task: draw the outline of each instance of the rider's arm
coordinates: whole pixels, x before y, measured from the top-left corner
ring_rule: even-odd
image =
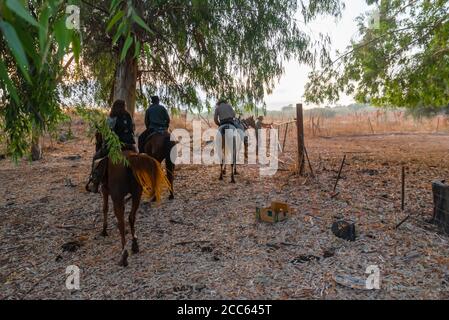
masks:
[[[145,113],[145,124],[146,128],[149,128],[150,121],[149,112],[149,108],[148,108]]]
[[[220,126],[219,118],[218,107],[215,109],[214,118],[214,123],[218,126]]]
[[[135,124],[130,114],[126,114],[128,115],[126,116],[129,123],[129,128],[130,132],[134,135],[135,128]]]
[[[170,122],[170,117],[166,108],[163,108],[164,112],[164,119],[165,117],[167,127],[169,126]]]

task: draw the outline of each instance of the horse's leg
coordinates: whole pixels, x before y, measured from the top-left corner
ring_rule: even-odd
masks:
[[[126,267],[128,264],[127,257],[128,259],[128,252],[125,248],[126,244],[125,233],[125,226],[124,215],[125,211],[124,198],[119,198],[121,199],[113,199],[114,208],[114,212],[117,219],[119,231],[120,231],[122,248],[122,256],[119,265],[122,266]]]
[[[222,147],[221,161],[220,164],[220,175],[219,180],[222,181],[223,179],[223,177],[224,171],[227,168],[224,165],[224,148]],[[224,166],[224,170],[223,169]]]
[[[129,217],[129,221],[132,237],[132,253],[136,254],[137,253],[139,252],[139,248],[136,234],[135,229],[136,214],[140,204],[142,192],[140,189],[139,191],[132,195],[132,206],[131,211]]]
[[[108,211],[109,207],[108,204],[109,194],[107,189],[103,184],[102,188],[103,202],[103,229],[101,235],[104,237],[108,236],[107,230],[108,224]]]
[[[174,198],[174,177],[175,165],[170,159],[170,157],[166,158],[166,164],[167,178],[170,184],[171,189],[170,192],[169,200],[173,200]]]
[[[232,157],[231,175],[231,183],[235,183],[235,177],[236,159],[236,144],[235,137],[234,135],[233,140]]]

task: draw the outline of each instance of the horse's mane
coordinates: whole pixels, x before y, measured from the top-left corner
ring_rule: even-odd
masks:
[[[160,163],[155,159],[145,154],[127,153],[126,156],[135,177],[143,190],[143,196],[148,199],[154,198],[158,203],[164,190],[170,190],[171,188],[170,184],[161,167]]]

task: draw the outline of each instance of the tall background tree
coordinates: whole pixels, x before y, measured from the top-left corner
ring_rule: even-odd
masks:
[[[449,107],[449,0],[383,0],[379,1],[367,0],[367,4],[374,5],[375,11],[360,16],[358,20],[360,39],[354,40],[345,53],[340,55],[334,61],[330,58],[324,61],[321,68],[311,73],[305,96],[308,101],[318,103],[338,101],[342,92],[354,96],[358,102],[387,107],[406,107],[410,109],[440,109]]]
[[[248,0],[162,0],[144,1],[122,0],[84,0],[74,1],[52,0],[0,0],[0,28],[2,35],[0,42],[0,84],[2,104],[0,112],[0,130],[7,135],[8,154],[18,158],[26,154],[35,137],[51,127],[62,113],[61,92],[66,99],[80,94],[92,96],[97,104],[105,106],[117,98],[124,99],[130,112],[134,114],[136,101],[145,106],[149,94],[159,94],[170,107],[209,108],[214,98],[224,97],[247,108],[262,104],[264,95],[271,91],[284,70],[283,63],[287,60],[294,58],[301,62],[312,64],[319,54],[326,55],[318,46],[322,46],[301,29],[319,15],[326,14],[339,17],[343,7],[339,0],[276,0],[270,1]],[[62,28],[67,15],[63,9],[73,2],[81,7],[81,26],[80,33]],[[70,66],[74,59],[79,61],[76,66]]]
[[[78,60],[80,50],[79,37],[75,30],[67,28],[66,23],[67,18],[66,9],[68,2],[54,0],[36,1],[0,0],[0,29],[2,33],[0,40],[0,102],[0,129],[5,134],[9,154],[16,158],[28,154],[35,160],[41,157],[39,137],[46,130],[52,127],[64,117],[61,109],[59,96],[56,89],[61,75],[65,72],[64,57],[70,53]]]
[[[210,107],[212,98],[224,96],[236,103],[248,106],[263,102],[264,94],[271,91],[276,81],[283,73],[283,61],[294,58],[306,63],[313,63],[317,53],[315,43],[308,34],[302,31],[302,27],[320,14],[340,15],[342,6],[339,0],[315,1],[278,0],[272,1],[244,0],[227,1],[217,0],[171,0],[142,1],[117,0],[113,1],[83,1],[83,57],[91,76],[97,77],[102,86],[99,90],[112,99],[120,97],[126,100],[129,110],[133,115],[136,100],[145,105],[147,95],[159,93],[169,106],[183,106],[200,109]],[[100,58],[109,62],[109,72],[95,68]],[[294,17],[301,12],[301,22]],[[106,26],[106,33],[97,32]]]

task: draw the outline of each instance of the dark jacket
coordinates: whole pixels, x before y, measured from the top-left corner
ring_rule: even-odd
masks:
[[[134,135],[134,128],[133,121],[129,113],[125,113],[127,114],[123,114],[111,119],[112,121],[112,125],[111,123],[112,130],[116,133],[120,140],[122,142],[126,144],[135,144]]]
[[[162,129],[168,129],[170,122],[170,118],[168,113],[165,107],[159,104],[152,104],[147,110],[145,114],[145,124],[148,129],[153,129],[157,130]]]

